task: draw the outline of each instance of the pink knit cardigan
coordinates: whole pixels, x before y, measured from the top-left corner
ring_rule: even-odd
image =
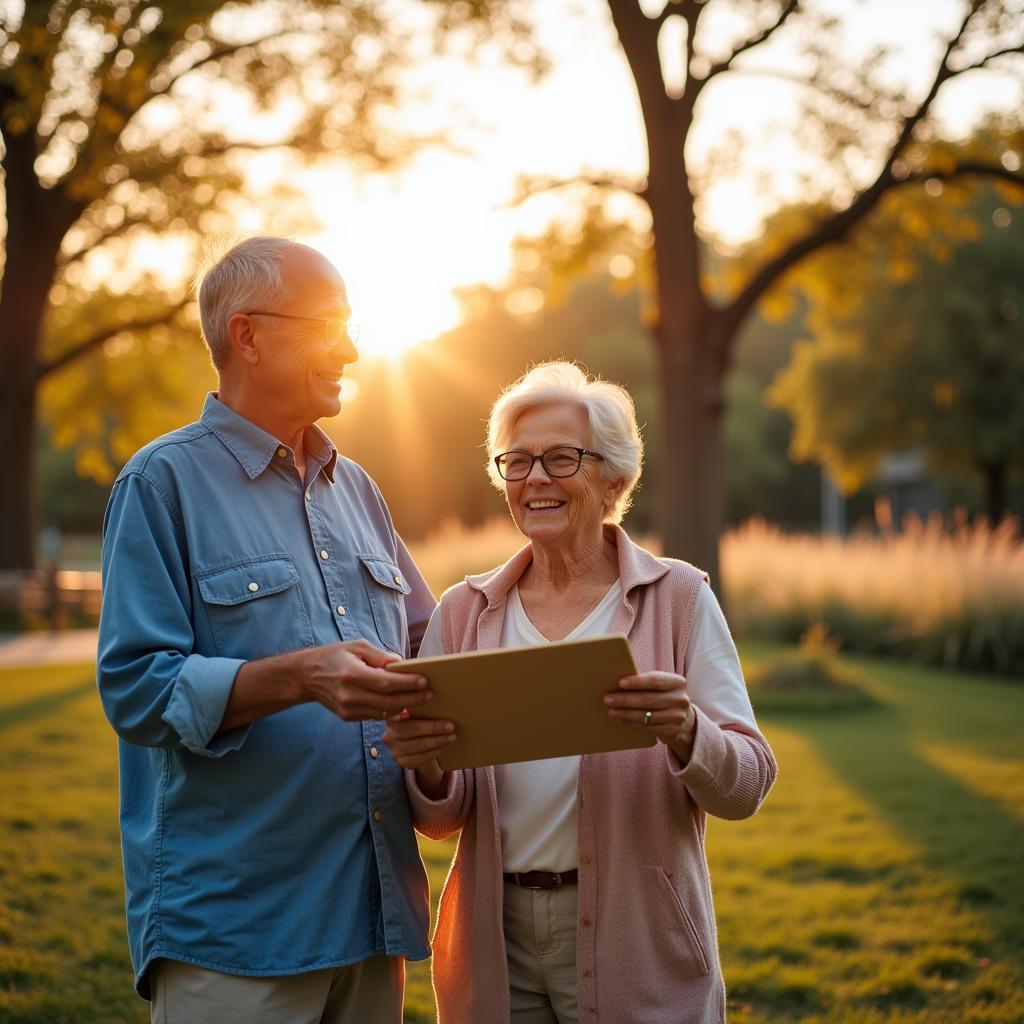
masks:
[[[577,969],[580,1024],[710,1024],[725,1021],[725,994],[718,955],[716,929],[704,844],[706,813],[728,819],[742,819],[756,812],[775,779],[777,763],[765,738],[750,725],[728,720],[740,700],[753,721],[746,693],[719,693],[720,680],[689,680],[698,722],[692,756],[685,765],[663,744],[639,750],[582,756],[578,786],[579,864]],[[457,853],[443,890],[433,945],[433,976],[440,1024],[508,1024],[510,1017],[507,967],[502,924],[503,889],[499,823],[493,767],[450,773],[447,796],[432,801],[418,788],[414,772],[405,773],[416,827],[426,836],[439,840],[461,829]],[[627,633],[639,671],[669,670],[684,674],[687,643],[697,596],[707,577],[688,563],[656,557],[633,544],[621,528],[607,528],[617,547],[623,598],[609,632]],[[533,558],[529,545],[497,570],[467,579],[446,592],[441,601],[442,631],[446,653],[498,647],[506,597]]]

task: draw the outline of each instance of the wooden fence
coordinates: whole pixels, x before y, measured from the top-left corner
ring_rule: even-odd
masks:
[[[101,602],[100,572],[96,571],[63,570],[52,564],[30,572],[14,571],[0,572],[0,627],[11,629],[64,628],[94,624],[98,618]]]

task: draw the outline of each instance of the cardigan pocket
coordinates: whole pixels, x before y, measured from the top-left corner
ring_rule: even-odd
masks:
[[[658,909],[651,908],[653,912],[651,924],[664,919],[664,915],[670,915],[673,922],[670,933],[659,935],[657,929],[652,929],[656,941],[667,941],[667,948],[674,951],[680,977],[696,977],[709,974],[710,966],[705,948],[692,918],[663,867],[646,865],[642,868],[645,888]]]

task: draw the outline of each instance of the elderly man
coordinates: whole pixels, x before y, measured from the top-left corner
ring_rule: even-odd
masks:
[[[401,772],[382,743],[386,715],[430,698],[424,679],[387,671],[387,664],[416,649],[435,602],[392,524],[384,499],[364,470],[342,457],[314,421],[338,414],[341,373],[357,356],[348,327],[349,308],[343,279],[321,254],[287,240],[263,237],[240,242],[207,271],[198,290],[203,331],[219,376],[219,392],[208,397],[199,421],[154,441],[131,458],[114,485],[105,521],[98,681],[104,708],[120,738],[121,818],[129,939],[139,994],[153,1000],[153,1019],[163,1022],[400,1022],[405,960],[429,955],[427,883],[413,833]]]

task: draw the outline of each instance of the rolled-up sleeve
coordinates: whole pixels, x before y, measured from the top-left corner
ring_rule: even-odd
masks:
[[[103,603],[100,622],[97,669],[98,686],[105,714],[120,737],[139,746],[183,748],[203,756],[218,757],[241,746],[249,730],[248,726],[217,735],[237,672],[244,660],[202,656],[194,652],[192,602],[182,526],[158,482],[139,472],[130,472],[116,482],[105,516],[103,550]]]

